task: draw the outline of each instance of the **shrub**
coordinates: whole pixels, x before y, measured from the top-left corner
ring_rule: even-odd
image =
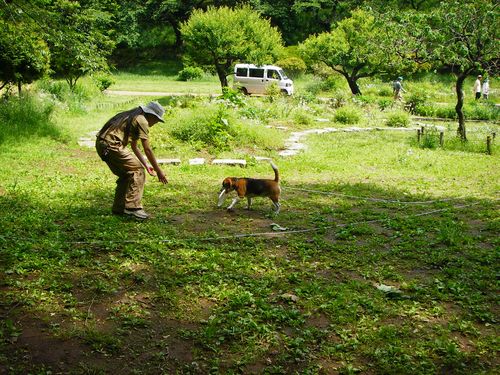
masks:
[[[420,148],[427,149],[436,149],[439,145],[439,133],[434,129],[427,129],[421,138],[421,140],[420,145],[419,143]]]
[[[382,98],[384,99],[379,99],[377,103],[380,110],[382,111],[386,109],[387,108],[391,107],[393,103],[393,99],[387,98]]]
[[[12,97],[7,100],[0,102],[0,144],[8,139],[15,141],[23,138],[38,137],[48,137],[61,140],[64,140],[62,131],[52,122],[51,118],[54,108],[53,103],[30,94],[25,94],[18,97]]]
[[[378,90],[378,95],[381,96],[387,96],[392,97],[393,93],[391,88],[389,87],[384,87]]]
[[[491,103],[478,102],[474,102],[464,106],[464,112],[467,118],[471,119],[480,120],[498,120],[500,117],[500,109]]]
[[[359,109],[355,107],[351,106],[345,106],[336,110],[334,117],[334,121],[345,124],[354,124],[358,123],[361,119],[361,114]]]
[[[406,107],[409,112],[413,114],[417,114],[419,110],[419,107],[424,106],[428,98],[428,95],[423,91],[413,91],[409,96],[406,101]]]
[[[454,106],[448,106],[444,107],[437,107],[435,110],[435,116],[439,118],[457,119],[457,114]]]
[[[279,87],[276,83],[272,83],[272,84],[266,87],[265,93],[267,96],[268,101],[272,103],[273,101],[274,103],[275,99],[281,95],[281,91]]]
[[[241,91],[239,91],[229,87],[224,87],[222,90],[222,94],[221,98],[227,102],[228,102],[235,106],[240,107],[244,106],[245,104],[244,96],[242,95]]]
[[[115,82],[111,75],[110,75],[103,72],[95,74],[92,77],[96,85],[101,92],[105,91],[107,89],[113,84],[115,83]]]
[[[187,66],[178,73],[178,80],[183,81],[188,81],[192,80],[199,79],[203,76],[203,72],[204,73],[202,69],[198,67],[195,67]]]
[[[410,123],[410,115],[405,111],[401,110],[397,110],[388,114],[387,122],[387,126],[394,127],[407,127]]]
[[[289,58],[282,59],[276,62],[276,66],[277,65],[284,69],[285,73],[292,78],[296,78],[303,74],[306,71],[307,67],[305,63],[301,58],[295,57],[287,57]]]
[[[311,115],[307,112],[304,110],[297,109],[294,113],[293,117],[294,121],[296,124],[305,125],[309,125],[313,122]]]
[[[170,131],[173,137],[182,141],[190,143],[196,146],[198,145],[212,147],[219,150],[228,149],[231,138],[228,116],[224,106],[220,106],[216,111],[210,110],[194,115],[190,118],[173,127]]]

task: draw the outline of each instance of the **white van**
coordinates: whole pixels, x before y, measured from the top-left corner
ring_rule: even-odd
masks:
[[[236,64],[234,71],[234,85],[246,94],[265,94],[267,87],[275,82],[281,91],[291,96],[294,92],[293,81],[286,76],[282,68],[271,65],[258,66],[251,64]]]

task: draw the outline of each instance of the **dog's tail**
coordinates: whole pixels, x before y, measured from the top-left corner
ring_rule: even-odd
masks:
[[[271,161],[270,163],[272,168],[273,168],[275,175],[274,181],[277,182],[279,182],[279,174],[278,167]]]

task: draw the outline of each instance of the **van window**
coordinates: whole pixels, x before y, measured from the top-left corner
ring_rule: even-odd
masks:
[[[264,78],[264,70],[262,69],[255,68],[251,68],[250,71],[250,77],[259,78]]]
[[[277,70],[276,70],[271,69],[267,71],[267,78],[271,79],[275,79],[279,80],[280,78],[280,76]]]
[[[237,68],[236,72],[236,76],[247,77],[248,75],[248,68]]]

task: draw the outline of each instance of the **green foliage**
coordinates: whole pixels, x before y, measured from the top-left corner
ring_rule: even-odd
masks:
[[[269,21],[259,17],[259,14],[248,7],[244,7],[233,9],[226,7],[216,8],[210,7],[205,11],[195,10],[187,22],[182,24],[181,31],[185,44],[186,57],[188,61],[203,66],[211,66],[217,73],[222,87],[228,86],[227,77],[234,63],[241,61],[251,62],[257,64],[271,63],[276,60],[282,46],[281,37],[277,29],[271,26]]]
[[[100,71],[108,71],[107,58],[111,53],[115,45],[114,41],[107,35],[108,19],[95,9],[83,7],[77,2],[55,2],[52,11],[56,18],[54,22],[59,26],[49,38],[52,61],[51,66],[56,76],[64,78],[73,91],[78,80],[85,75]]]
[[[59,140],[66,140],[66,136],[62,130],[54,124],[51,116],[54,110],[54,106],[49,101],[43,100],[33,95],[25,94],[18,97],[12,97],[7,101],[0,101],[0,144],[8,141],[16,143],[24,141],[29,138],[48,137]]]
[[[392,98],[384,98],[378,100],[377,103],[380,110],[383,111],[393,105],[394,101]]]
[[[50,54],[46,43],[41,39],[39,35],[33,33],[23,24],[12,25],[0,18],[0,87],[2,87],[7,83],[14,83],[19,84],[26,83],[30,83],[42,77],[47,74],[49,70]]]
[[[239,90],[228,87],[224,87],[223,90],[222,99],[228,102],[237,107],[242,107],[246,104],[245,102],[244,95]]]
[[[418,114],[421,113],[421,108],[425,106],[427,104],[428,96],[425,91],[413,90],[406,100],[406,107],[410,113],[414,114]]]
[[[336,110],[334,116],[334,121],[345,124],[354,124],[358,123],[361,119],[362,114],[360,110],[356,107],[351,105],[346,105]]]
[[[403,110],[395,110],[387,114],[387,121],[386,125],[392,127],[408,127],[410,123],[410,117],[409,113]]]
[[[228,114],[223,106],[215,110],[206,111],[206,113],[193,115],[193,117],[171,129],[172,136],[184,142],[187,142],[199,147],[211,147],[218,150],[224,150],[230,148],[230,142],[233,136],[229,125]]]
[[[373,76],[379,73],[390,71],[396,66],[400,72],[404,70],[409,71],[414,69],[414,65],[410,59],[406,57],[410,52],[412,44],[403,27],[395,23],[367,11],[358,9],[352,12],[351,17],[341,21],[329,32],[309,37],[300,47],[303,58],[309,66],[316,64],[323,64],[329,67],[334,71],[343,75],[350,84],[351,92],[356,95],[361,93],[357,82],[358,78]],[[405,37],[404,42],[399,43],[395,41]]]
[[[101,92],[105,91],[107,89],[112,85],[116,82],[115,81],[111,75],[103,72],[93,74],[92,77],[96,85]]]
[[[306,71],[307,67],[305,63],[301,58],[297,57],[288,57],[283,59],[278,60],[275,64],[283,69],[288,76],[292,78],[296,78],[302,75]]]
[[[201,78],[204,73],[202,68],[196,67],[187,66],[179,72],[178,77],[179,81],[186,81],[195,80]]]

